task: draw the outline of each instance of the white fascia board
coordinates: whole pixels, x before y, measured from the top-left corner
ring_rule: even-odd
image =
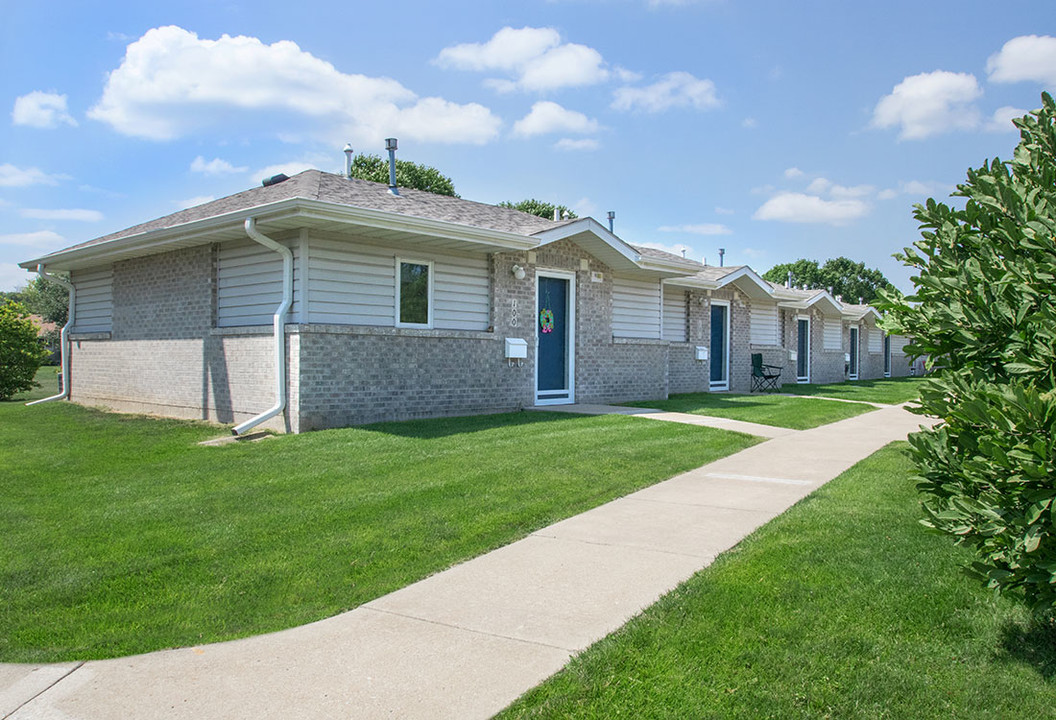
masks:
[[[242,227],[247,217],[255,217],[260,225],[292,218],[317,219],[454,239],[476,243],[498,250],[535,248],[537,241],[527,236],[446,222],[301,198],[289,198],[280,201],[167,227],[147,231],[88,246],[59,251],[19,264],[22,268],[35,269],[38,264],[63,268],[104,262],[115,256],[123,256],[131,250],[141,251],[156,249],[160,252],[169,243],[185,243],[217,232]]]
[[[552,229],[546,230],[533,234],[532,238],[536,238],[540,247],[586,232],[592,232],[618,253],[635,264],[639,264],[643,257],[634,248],[610,232],[593,218],[588,217],[579,219]]]
[[[770,285],[757,274],[747,265],[721,278],[718,285],[722,287],[730,284],[734,284],[752,299],[771,299],[773,295]]]
[[[863,311],[856,309],[853,310],[845,309],[843,313],[844,318],[851,321],[858,321],[872,317],[874,323],[882,319],[882,315],[874,308],[870,306]]]

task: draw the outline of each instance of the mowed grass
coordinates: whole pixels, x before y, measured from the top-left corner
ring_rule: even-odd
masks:
[[[761,394],[689,393],[673,395],[666,400],[625,403],[631,406],[725,418],[800,430],[817,427],[871,411],[873,407],[863,404],[839,403],[826,400]]]
[[[920,385],[925,379],[918,377],[903,377],[868,380],[850,381],[825,384],[783,384],[781,392],[802,396],[819,396],[866,402],[886,404],[901,404],[918,398]]]
[[[170,647],[194,645],[277,630],[331,616],[599,504],[756,443],[756,439],[739,434],[624,417],[587,417],[533,412],[376,425],[214,447],[196,445],[226,431],[207,424],[108,414],[61,402],[27,408],[17,401],[0,404],[0,662],[37,662],[113,657]],[[53,394],[54,382],[37,394]]]
[[[873,455],[761,529],[621,629],[585,651],[564,670],[517,701],[500,718],[812,718],[1020,718],[1056,718],[1056,626],[1032,622],[1021,606],[994,596],[958,572],[969,556],[945,537],[929,534],[917,521],[921,513],[902,442]]]

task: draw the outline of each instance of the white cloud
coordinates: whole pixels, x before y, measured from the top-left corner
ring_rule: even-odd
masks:
[[[253,37],[223,35],[219,40],[204,40],[182,28],[170,26],[151,29],[127,47],[121,65],[109,74],[101,100],[88,112],[89,117],[108,124],[123,134],[158,140],[175,139],[198,127],[218,124],[221,118],[230,124],[231,110],[243,111],[245,122],[274,123],[273,131],[291,137],[322,132],[329,141],[348,140],[374,144],[398,129],[402,137],[426,141],[481,144],[495,138],[502,122],[486,108],[474,103],[459,105],[437,98],[421,98],[395,80],[341,72],[332,65],[302,50],[293,42],[281,41],[268,45]]]
[[[666,74],[654,84],[641,88],[625,87],[616,89],[612,109],[623,111],[639,110],[651,113],[662,112],[672,108],[693,108],[699,110],[706,110],[718,107],[721,103],[717,97],[714,83],[710,80],[697,78],[687,72],[677,71]]]
[[[0,235],[0,245],[24,246],[31,247],[41,250],[48,250],[61,247],[66,244],[66,240],[59,234],[53,231],[44,230],[35,232],[8,234]]]
[[[0,291],[11,291],[20,289],[25,287],[36,275],[32,275],[25,270],[12,263],[0,263]]]
[[[741,125],[744,128],[749,129],[753,129],[758,127],[758,121],[753,117],[747,117],[742,120]]]
[[[993,132],[1018,132],[1018,128],[1011,121],[1020,118],[1027,114],[1027,110],[1022,109],[1011,106],[1003,106],[995,111],[989,120],[986,125],[986,129]]]
[[[713,209],[716,214],[727,215],[731,215],[735,214],[735,210],[727,208],[718,206]]]
[[[210,202],[216,199],[215,196],[209,195],[205,195],[201,196],[196,196],[175,202],[174,205],[180,209],[186,209]]]
[[[22,187],[39,184],[48,185],[56,185],[61,180],[67,180],[69,176],[58,174],[48,174],[34,167],[22,168],[6,163],[0,165],[0,187]]]
[[[811,182],[806,188],[806,192],[817,195],[827,194],[832,197],[838,199],[846,199],[866,197],[872,194],[876,191],[875,187],[868,185],[844,186],[836,184],[824,177],[818,177]]]
[[[843,225],[865,216],[869,211],[869,205],[858,199],[826,200],[818,196],[786,192],[777,195],[766,201],[753,215],[753,219],[799,223]]]
[[[579,139],[561,138],[555,145],[556,149],[564,151],[591,151],[596,150],[601,146],[597,140],[588,138]]]
[[[790,167],[784,171],[784,177],[787,179],[792,179],[799,178],[804,176],[804,172],[796,167]]]
[[[24,218],[46,220],[62,220],[86,222],[97,222],[104,219],[104,215],[100,211],[88,209],[22,209],[19,214]]]
[[[488,79],[484,84],[503,93],[515,90],[541,91],[567,87],[578,87],[604,82],[612,75],[599,52],[585,45],[570,43],[562,44],[560,33],[552,28],[519,28],[503,27],[485,43],[466,43],[444,48],[433,62],[444,68],[475,71],[501,71],[511,75],[512,79]],[[628,71],[620,69],[616,74],[622,78]]]
[[[899,182],[898,187],[885,189],[877,193],[877,198],[883,200],[890,200],[902,195],[907,195],[919,197],[930,197],[947,196],[954,188],[945,184],[937,182],[927,182],[915,180]]]
[[[583,197],[570,206],[580,217],[593,216],[598,213],[598,206],[589,197]]]
[[[899,195],[898,191],[893,189],[888,188],[881,191],[876,195],[879,200],[888,200],[893,199]]]
[[[882,98],[875,107],[871,125],[880,128],[900,127],[899,139],[917,140],[958,129],[972,129],[979,125],[979,112],[973,104],[983,93],[975,77],[971,74],[936,71],[907,77],[893,89],[892,93]]]
[[[714,235],[727,235],[732,234],[732,230],[725,225],[712,223],[706,223],[704,224],[689,224],[674,226],[662,226],[658,228],[658,232],[673,232],[693,234],[709,236]]]
[[[1014,38],[1005,43],[1001,50],[990,57],[987,63],[988,78],[991,82],[1006,83],[1033,81],[1048,87],[1056,87],[1056,37],[1048,36],[1027,35]]]
[[[62,124],[77,127],[77,123],[67,110],[67,95],[34,91],[15,99],[12,115],[13,125],[23,125],[40,128],[55,128]]]
[[[210,175],[218,175],[244,173],[249,169],[246,167],[235,167],[230,163],[219,158],[215,158],[211,161],[207,161],[201,156],[197,156],[192,162],[190,166],[190,171]]]
[[[558,104],[551,101],[541,101],[535,103],[528,115],[514,123],[513,132],[516,136],[527,137],[543,134],[564,132],[578,133],[582,134],[596,132],[599,124],[594,120],[581,113],[567,109]]]

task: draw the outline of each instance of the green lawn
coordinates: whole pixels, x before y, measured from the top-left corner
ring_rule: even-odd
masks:
[[[627,403],[635,407],[655,408],[660,410],[726,418],[800,430],[807,429],[855,416],[873,410],[871,406],[861,404],[841,403],[809,398],[793,398],[776,395],[754,394],[746,395],[723,393],[689,393],[670,396],[667,400]]]
[[[621,629],[580,654],[567,668],[516,702],[501,718],[915,718],[1051,718],[1056,716],[1056,625],[1031,622],[1021,606],[995,597],[958,572],[968,553],[918,525],[920,510],[903,442],[873,455],[764,527]]]
[[[333,615],[525,535],[531,531],[753,444],[756,439],[740,434],[619,416],[593,417],[528,412],[454,419],[383,424],[205,448],[195,443],[225,433],[214,425],[102,413],[60,401],[28,408],[16,401],[0,404],[0,661],[35,662],[111,657],[168,647],[194,645],[281,629]],[[54,380],[36,395],[53,394]]]
[[[917,377],[896,378],[852,381],[826,384],[784,384],[781,392],[803,396],[822,396],[849,400],[887,404],[901,404],[917,398],[920,385],[924,379]]]

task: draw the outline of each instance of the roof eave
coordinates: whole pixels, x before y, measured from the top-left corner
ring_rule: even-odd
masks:
[[[136,255],[146,255],[164,251],[167,247],[200,244],[219,231],[241,226],[247,218],[254,217],[265,229],[267,224],[294,218],[315,219],[459,240],[499,250],[522,250],[534,248],[538,242],[530,237],[509,232],[500,231],[304,198],[288,198],[282,200],[186,223],[139,233],[92,245],[59,251],[19,264],[23,269],[34,270],[40,263],[55,270],[67,270]]]

